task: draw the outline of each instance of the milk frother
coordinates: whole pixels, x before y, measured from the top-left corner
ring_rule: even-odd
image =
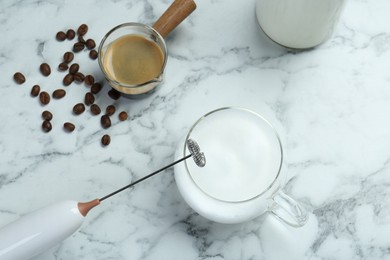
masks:
[[[189,139],[186,143],[190,154],[170,164],[107,195],[102,198],[83,203],[70,200],[58,202],[28,214],[0,229],[0,260],[18,260],[29,259],[47,250],[68,237],[79,229],[89,211],[106,199],[151,177],[191,157],[192,157],[196,165],[200,167],[204,167],[206,163],[205,155],[200,151],[199,145],[193,139]]]

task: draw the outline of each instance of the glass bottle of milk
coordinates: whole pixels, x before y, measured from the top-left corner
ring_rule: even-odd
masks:
[[[339,17],[346,0],[257,0],[256,7],[256,13],[257,19],[262,29],[267,36],[274,41],[279,44],[286,47],[296,49],[306,49],[314,47],[322,43],[331,35],[333,28]]]

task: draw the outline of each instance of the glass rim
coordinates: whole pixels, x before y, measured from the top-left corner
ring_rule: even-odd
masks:
[[[107,80],[112,81],[115,85],[119,85],[126,88],[132,88],[136,89],[147,85],[151,83],[159,82],[161,78],[164,73],[164,71],[166,64],[168,55],[167,48],[164,38],[160,34],[159,32],[150,26],[141,23],[131,22],[123,23],[116,26],[109,31],[105,35],[101,41],[98,48],[98,61],[100,68]],[[159,75],[152,79],[146,82],[138,84],[128,84],[120,82],[112,78],[106,71],[103,64],[102,58],[102,52],[103,46],[109,36],[114,32],[119,29],[124,27],[137,27],[147,29],[153,35],[157,37],[161,42],[163,47],[162,51],[164,56],[163,64]]]
[[[226,110],[238,110],[250,113],[256,116],[263,121],[269,125],[276,137],[279,145],[280,151],[281,156],[279,164],[278,171],[274,179],[268,187],[263,191],[255,196],[244,200],[236,201],[223,200],[212,196],[203,190],[196,182],[193,178],[191,172],[188,167],[187,160],[184,161],[185,168],[187,173],[190,177],[191,181],[205,194],[210,197],[216,200],[221,201],[225,203],[240,203],[250,201],[257,198],[261,196],[270,190],[274,185],[279,178],[282,169],[283,161],[284,156],[282,144],[279,135],[273,125],[266,119],[258,113],[246,108],[230,106],[231,107],[224,107],[213,110],[205,114],[198,119],[191,127],[187,134],[185,139],[183,152],[183,156],[187,156],[187,140],[191,138],[189,137],[198,124],[205,120],[209,116],[221,111]],[[207,154],[206,157],[207,159]]]

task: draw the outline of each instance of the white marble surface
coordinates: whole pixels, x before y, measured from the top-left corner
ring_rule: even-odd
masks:
[[[332,37],[314,50],[295,54],[275,45],[260,32],[254,16],[254,1],[198,1],[198,8],[167,40],[169,55],[165,81],[157,92],[146,99],[135,101],[122,98],[115,102],[119,110],[128,111],[130,118],[125,122],[115,121],[109,130],[101,130],[98,118],[85,113],[77,117],[71,114],[71,106],[82,100],[87,88],[77,85],[68,86],[68,95],[62,100],[51,102],[47,107],[54,115],[52,131],[48,134],[42,132],[40,114],[45,108],[29,95],[32,85],[37,84],[50,92],[62,86],[60,81],[64,74],[55,70],[65,51],[69,50],[71,42],[57,42],[54,37],[57,31],[87,23],[90,27],[88,35],[98,42],[109,29],[120,23],[131,21],[152,24],[169,4],[169,0],[63,1],[23,1],[1,0],[0,5],[0,152],[0,227],[35,209],[62,199],[87,200],[99,197],[172,161],[177,142],[195,120],[208,111],[223,106],[243,106],[261,113],[275,125],[283,139],[289,180],[285,190],[302,201],[311,213],[307,225],[299,229],[288,227],[267,214],[245,224],[227,225],[213,223],[201,217],[188,207],[179,194],[171,170],[109,200],[91,212],[80,230],[61,244],[34,259],[314,259],[390,259],[390,49],[390,2],[386,0],[349,0]],[[94,74],[98,80],[104,81],[97,64],[84,53],[75,55],[84,72]],[[52,65],[53,73],[48,79],[41,76],[37,68],[44,61]],[[17,71],[22,71],[28,80],[22,85],[15,84],[11,76]],[[76,123],[77,129],[71,134],[64,133],[61,124],[69,120]],[[107,84],[96,102],[103,107],[114,102],[106,96]],[[110,146],[101,148],[100,139],[105,132],[113,136]]]

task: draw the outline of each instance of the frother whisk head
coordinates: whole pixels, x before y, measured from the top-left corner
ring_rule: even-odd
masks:
[[[194,161],[196,165],[200,167],[204,167],[206,163],[206,159],[204,153],[200,151],[200,148],[196,141],[192,140],[193,139],[188,139],[186,143],[189,150],[192,155]]]

